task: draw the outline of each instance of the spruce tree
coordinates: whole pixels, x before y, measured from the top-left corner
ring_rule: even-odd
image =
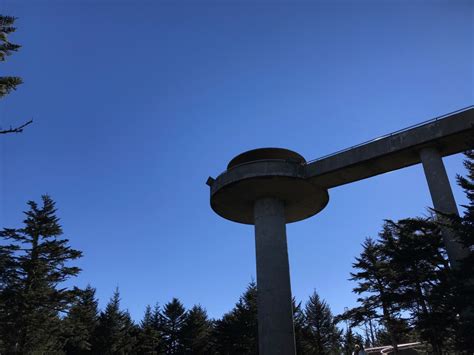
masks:
[[[135,348],[137,333],[135,326],[128,312],[120,309],[120,296],[118,288],[117,288],[105,309],[99,316],[98,325],[94,334],[93,349],[94,353],[107,354],[125,354],[130,352]]]
[[[162,316],[162,322],[163,338],[167,355],[168,354],[178,354],[182,353],[184,344],[183,343],[183,339],[182,332],[185,320],[186,320],[186,310],[181,302],[176,298],[174,298],[163,307]]]
[[[7,57],[18,51],[21,46],[17,44],[10,42],[9,35],[17,29],[13,26],[17,18],[10,16],[0,15],[0,61],[5,61]],[[5,96],[15,90],[16,90],[17,86],[23,83],[22,79],[17,76],[0,76],[0,98]],[[8,129],[0,129],[0,134],[14,133],[18,133],[22,132],[24,128],[32,122],[31,120],[15,128],[11,127]]]
[[[294,297],[292,301],[293,309],[293,318],[294,326],[295,342],[296,354],[304,354],[304,346],[305,324],[305,317],[301,302],[300,301],[297,305]]]
[[[235,355],[240,354],[253,355],[258,354],[258,334],[257,311],[257,287],[255,282],[251,282],[233,309],[216,322],[215,328],[216,344],[217,354]]]
[[[315,290],[305,305],[304,314],[305,324],[304,341],[303,339],[305,353],[310,354],[329,354],[338,353],[340,346],[341,331],[336,326],[335,320],[329,307],[325,301],[321,299]]]
[[[98,322],[99,311],[98,310],[98,302],[95,296],[95,289],[88,285],[85,289],[80,291],[67,315],[63,321],[63,335],[65,339],[64,351],[69,354],[74,354],[91,352],[92,348],[93,338]]]
[[[357,343],[357,340],[351,328],[347,328],[346,331],[343,336],[343,342],[342,346],[343,354],[346,355],[352,355],[353,352]]]
[[[184,351],[185,354],[210,354],[212,347],[212,323],[208,318],[206,310],[199,305],[195,305],[188,312],[182,328],[182,336]]]
[[[6,352],[56,351],[61,349],[60,336],[60,321],[59,314],[67,311],[77,294],[77,290],[60,287],[62,283],[80,272],[78,267],[68,266],[69,262],[81,257],[82,253],[68,246],[68,239],[61,239],[62,229],[56,216],[55,202],[48,196],[42,196],[42,207],[33,201],[28,201],[29,209],[25,214],[24,227],[19,229],[5,228],[0,233],[0,237],[6,243],[0,246],[0,254],[2,273],[0,300],[0,325],[1,337],[4,342],[3,346]]]
[[[138,338],[137,345],[137,349],[138,353],[143,354],[160,354],[164,352],[163,345],[164,347],[161,331],[161,319],[160,310],[158,305],[155,306],[154,311],[149,304],[146,308],[144,316],[140,324],[140,332]]]
[[[474,353],[474,338],[472,335],[472,329],[474,329],[474,283],[473,279],[474,271],[474,150],[470,150],[465,153],[466,158],[464,165],[467,171],[466,176],[458,175],[457,180],[467,197],[468,203],[462,206],[464,211],[461,217],[452,216],[452,226],[460,241],[468,251],[468,255],[460,264],[460,268],[456,275],[457,282],[456,289],[456,306],[460,315],[457,338],[457,343],[459,350],[471,353]]]
[[[16,31],[16,27],[13,26],[17,18],[10,16],[0,15],[0,61],[5,61],[7,57],[11,55],[19,50],[21,46],[17,44],[10,42],[8,38],[10,34]],[[0,77],[0,98],[10,93],[12,90],[16,90],[16,87],[22,83],[21,78],[8,76],[6,77]]]

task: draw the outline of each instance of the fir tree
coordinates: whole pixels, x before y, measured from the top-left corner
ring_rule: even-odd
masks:
[[[304,343],[305,321],[305,317],[301,302],[297,304],[294,297],[292,301],[293,309],[293,316],[294,326],[295,342],[296,354],[304,354]]]
[[[223,316],[221,320],[216,321],[215,329],[216,335],[216,348],[218,354],[235,355],[240,354],[253,355],[258,354],[258,334],[257,311],[257,287],[255,282],[251,282],[233,309],[228,313]]]
[[[315,290],[305,305],[304,314],[305,323],[304,342],[305,353],[310,354],[330,354],[337,353],[339,349],[339,343],[341,335],[341,331],[336,326],[335,320],[327,303],[321,299]]]
[[[136,341],[136,330],[134,325],[128,312],[120,310],[120,295],[118,289],[116,289],[111,299],[107,305],[105,310],[100,314],[97,328],[94,337],[93,350],[95,353],[108,354],[123,354],[128,353],[134,349]]]
[[[98,308],[98,302],[95,297],[95,289],[88,285],[85,290],[81,290],[74,302],[67,316],[63,322],[63,332],[65,340],[64,350],[69,354],[87,353],[91,351],[92,349],[93,336],[98,324],[98,317],[99,313]]]
[[[143,354],[160,354],[164,352],[163,345],[163,341],[161,333],[161,319],[160,310],[158,305],[156,305],[153,311],[151,306],[147,306],[145,312],[143,319],[140,324],[140,332],[138,337],[137,348],[138,353]]]
[[[17,29],[14,26],[14,22],[18,19],[12,16],[8,16],[0,15],[0,61],[5,61],[8,56],[12,55],[12,53],[18,51],[21,46],[13,43],[9,41],[8,36]],[[22,82],[21,78],[17,77],[0,77],[0,98],[5,95],[16,89],[16,86],[21,84]]]
[[[186,311],[183,305],[177,298],[174,298],[163,307],[162,316],[162,320],[163,338],[167,354],[178,354],[182,353],[184,344],[183,343],[182,331],[186,317]]]
[[[186,319],[183,325],[182,332],[183,345],[185,354],[208,354],[211,352],[212,344],[212,323],[208,318],[206,310],[199,305],[195,305],[187,314]]]
[[[62,349],[58,336],[60,327],[59,313],[66,312],[78,291],[58,287],[62,283],[80,272],[79,268],[72,266],[67,266],[69,262],[80,257],[82,253],[69,247],[67,239],[61,239],[62,231],[53,200],[48,196],[42,196],[43,206],[39,207],[35,201],[28,201],[30,209],[25,212],[24,228],[16,229],[6,228],[0,232],[0,236],[7,244],[0,246],[0,255],[3,272],[0,299],[0,323],[1,337],[4,341],[4,349],[9,352],[53,351]]]
[[[16,17],[0,15],[0,61],[5,61],[8,56],[12,55],[12,53],[18,51],[21,46],[10,42],[8,36],[17,29],[13,26],[16,20]],[[15,90],[16,90],[17,86],[23,83],[22,78],[15,76],[0,76],[0,98],[5,96]],[[23,128],[33,122],[31,120],[15,128],[11,127],[8,129],[0,129],[0,134],[13,133],[19,133],[23,131]]]
[[[470,150],[465,153],[466,159],[463,163],[468,173],[465,177],[461,175],[457,175],[457,181],[465,193],[468,201],[468,204],[462,206],[464,210],[462,217],[452,216],[452,226],[460,241],[468,251],[468,256],[461,261],[459,270],[456,274],[457,281],[456,290],[456,306],[460,315],[460,323],[458,327],[458,335],[457,340],[459,350],[471,353],[474,353],[474,338],[472,335],[472,329],[474,329],[474,283],[473,279],[474,271],[474,150]]]
[[[351,328],[347,328],[343,336],[343,343],[342,348],[344,355],[352,355],[353,352],[356,344],[357,344],[357,340]]]

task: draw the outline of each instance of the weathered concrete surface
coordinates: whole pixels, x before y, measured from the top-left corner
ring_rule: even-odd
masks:
[[[448,214],[454,214],[458,215],[458,210],[446,171],[440,154],[435,147],[428,147],[422,149],[419,154],[421,159],[431,196],[433,204],[435,210]],[[443,228],[442,232],[444,242],[450,262],[453,267],[457,267],[458,261],[468,255],[468,251],[459,243],[455,239],[454,233],[448,228]]]
[[[306,169],[306,173],[309,180],[318,185],[327,188],[331,188],[416,164],[421,162],[419,151],[424,147],[432,146],[435,144],[441,156],[446,156],[461,152],[469,149],[474,135],[474,108],[470,108],[430,123],[394,134],[308,164]]]
[[[300,162],[274,159],[270,160],[259,160],[257,155],[256,161],[241,163],[229,169],[218,177],[211,184],[211,206],[216,213],[225,218],[239,223],[254,224],[253,207],[256,200],[266,197],[276,197],[285,203],[285,221],[289,223],[305,219],[319,212],[327,205],[329,198],[327,190],[317,186],[305,179],[305,166]]]
[[[303,156],[293,151],[287,149],[279,148],[261,148],[244,152],[233,158],[228,164],[227,169],[230,169],[242,164],[264,160],[279,160],[292,161],[298,163],[304,164],[306,161]]]
[[[285,207],[283,202],[274,198],[264,198],[256,201],[254,206],[257,278],[258,322],[259,354],[264,355],[290,355],[295,354],[295,346],[291,292],[285,220]]]
[[[421,163],[420,151],[425,151],[423,161],[435,208],[449,212],[456,208],[441,159],[433,156],[431,148],[435,147],[440,157],[457,153],[469,149],[470,140],[474,135],[474,107],[438,120],[373,141],[307,164],[299,154],[284,149],[266,148],[243,153],[230,162],[227,170],[215,179],[209,178],[207,182],[211,191],[211,206],[216,213],[227,219],[241,223],[255,224],[257,269],[259,340],[260,354],[295,354],[291,304],[291,298],[285,224],[307,218],[321,211],[329,201],[327,189],[412,165]],[[461,254],[450,238],[446,238],[449,259],[457,260]]]

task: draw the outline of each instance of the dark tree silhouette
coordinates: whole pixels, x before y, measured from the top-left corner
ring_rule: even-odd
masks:
[[[136,345],[136,340],[138,331],[132,321],[128,312],[120,309],[120,295],[118,289],[116,289],[105,310],[100,314],[93,342],[93,353],[108,354],[127,353],[133,350]]]
[[[206,310],[199,305],[196,305],[191,308],[187,314],[185,321],[182,328],[182,335],[184,351],[185,354],[208,354],[212,352],[213,342],[212,336],[213,324],[208,318]]]
[[[397,301],[404,310],[410,314],[411,323],[422,339],[430,343],[434,353],[441,353],[445,342],[453,337],[453,331],[456,321],[456,314],[453,302],[453,290],[452,277],[442,239],[440,227],[430,218],[417,218],[415,219],[406,219],[395,222],[387,220],[380,241],[383,254],[389,263],[393,278],[392,283],[396,285]]]
[[[222,319],[216,321],[215,329],[216,337],[216,349],[218,354],[234,355],[241,354],[253,355],[258,354],[258,336],[257,313],[257,285],[252,281],[233,309],[222,317]]]
[[[357,309],[355,313],[362,321],[367,317],[377,318],[381,320],[391,335],[391,343],[394,348],[395,353],[397,353],[397,345],[401,336],[396,329],[396,319],[400,309],[398,304],[393,282],[393,272],[383,254],[380,245],[376,243],[373,239],[367,238],[363,244],[363,251],[352,266],[359,271],[351,274],[351,280],[358,281],[358,285],[353,291],[358,294],[364,294],[365,296],[358,299],[362,306]],[[381,315],[376,311],[382,310]],[[353,313],[353,310],[348,311]]]
[[[304,314],[303,342],[304,354],[310,354],[321,355],[338,353],[340,349],[341,331],[337,328],[335,320],[329,307],[325,301],[321,299],[315,290],[305,305]]]
[[[355,346],[358,342],[355,334],[353,333],[351,328],[348,328],[345,333],[344,332],[343,339],[342,348],[344,355],[352,355],[352,354],[354,350]]]
[[[85,289],[80,291],[73,303],[68,315],[64,318],[62,327],[63,331],[63,337],[65,338],[64,349],[68,354],[74,354],[90,352],[92,350],[93,338],[95,332],[98,324],[98,318],[99,314],[98,307],[98,302],[95,296],[95,289],[88,285]]]
[[[143,319],[140,324],[140,332],[138,336],[137,349],[138,353],[143,354],[150,354],[155,353],[159,354],[164,352],[164,346],[161,329],[162,329],[160,309],[157,304],[153,310],[149,304],[146,308],[145,313]]]
[[[0,236],[6,244],[0,246],[0,254],[2,261],[2,280],[0,298],[0,328],[5,352],[55,351],[61,348],[58,337],[60,325],[59,313],[67,311],[77,294],[77,289],[58,288],[60,284],[80,272],[79,268],[66,265],[71,261],[81,257],[82,253],[68,246],[68,239],[61,239],[62,231],[53,200],[48,196],[42,196],[43,206],[39,207],[35,201],[28,201],[30,209],[25,214],[24,227],[19,229],[5,228],[0,232]]]
[[[474,353],[474,338],[472,335],[472,329],[474,329],[474,283],[473,279],[474,271],[474,150],[470,150],[465,153],[466,158],[464,164],[467,171],[467,176],[457,175],[457,181],[465,193],[468,201],[468,204],[462,206],[464,210],[461,217],[454,216],[450,216],[450,227],[453,228],[459,240],[468,251],[468,255],[465,259],[461,261],[459,270],[456,273],[456,307],[460,315],[459,323],[457,331],[457,344],[458,350],[470,353]]]
[[[0,15],[0,61],[3,61],[14,52],[18,51],[21,46],[13,43],[8,40],[8,35],[16,30],[14,24],[16,17]],[[15,76],[0,76],[0,99],[16,90],[17,86],[23,83],[22,78]],[[34,120],[30,120],[20,125],[15,127],[10,126],[8,129],[0,129],[0,134],[15,133],[21,133],[25,127],[32,123]]]
[[[183,352],[183,348],[184,346],[182,333],[186,318],[186,310],[182,303],[176,298],[174,298],[163,307],[162,316],[163,339],[165,344],[166,354],[179,354]]]

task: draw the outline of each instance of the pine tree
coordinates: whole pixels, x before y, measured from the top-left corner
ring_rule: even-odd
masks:
[[[182,330],[182,335],[184,351],[185,354],[210,354],[212,347],[212,323],[208,318],[206,310],[199,305],[195,305],[188,311]]]
[[[255,282],[251,282],[233,309],[216,322],[215,328],[216,348],[218,354],[233,355],[243,354],[248,355],[253,355],[258,354],[258,334],[257,311],[257,287]]]
[[[167,354],[180,354],[183,350],[183,342],[182,331],[186,317],[186,310],[181,302],[176,298],[174,298],[163,307],[162,316],[163,338]]]
[[[62,348],[59,337],[60,323],[59,313],[66,312],[77,293],[77,289],[59,288],[60,284],[79,273],[80,269],[76,267],[66,265],[71,261],[81,257],[82,253],[69,247],[67,239],[61,239],[62,231],[56,212],[55,204],[49,196],[42,196],[43,207],[38,207],[37,203],[33,201],[27,202],[30,208],[25,214],[24,227],[19,229],[6,228],[0,232],[0,236],[7,244],[0,246],[0,255],[2,271],[2,281],[0,297],[0,330],[6,352],[56,351]]]
[[[93,336],[96,330],[98,323],[98,317],[99,313],[98,308],[98,302],[95,296],[95,289],[88,285],[85,289],[80,291],[73,304],[67,316],[63,321],[63,334],[65,341],[64,350],[69,354],[74,354],[90,352],[92,349]]]
[[[9,34],[17,30],[14,26],[16,19],[16,17],[0,15],[0,61],[5,61],[8,56],[12,55],[12,53],[18,51],[21,46],[10,42],[8,38]],[[17,86],[23,83],[22,78],[15,76],[0,76],[0,98],[5,96],[15,90],[16,90]],[[23,128],[33,122],[31,120],[15,128],[10,127],[9,129],[0,129],[0,134],[13,133],[19,133],[23,131]]]
[[[120,310],[120,295],[118,289],[116,289],[105,310],[100,314],[97,328],[94,335],[93,350],[95,353],[108,354],[123,354],[128,353],[134,349],[136,342],[137,333],[134,325],[128,312]]]
[[[341,332],[336,326],[335,320],[328,305],[325,301],[320,299],[319,295],[314,291],[305,306],[304,312],[305,326],[304,339],[303,341],[306,354],[331,354],[339,352]]]

